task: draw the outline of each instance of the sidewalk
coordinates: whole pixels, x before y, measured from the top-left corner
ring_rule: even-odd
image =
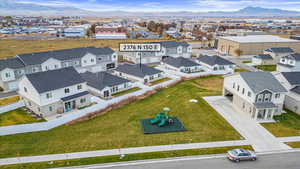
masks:
[[[248,140],[255,150],[255,151],[259,152],[266,151],[276,151],[287,150],[291,149],[290,147],[285,144],[281,142],[274,136],[263,127],[254,120],[250,118],[246,115],[233,109],[232,103],[227,99],[222,96],[213,96],[211,97],[205,97],[204,99],[218,112],[247,140]]]
[[[83,158],[95,157],[108,156],[125,154],[129,154],[144,153],[151,152],[172,151],[177,150],[198,149],[203,148],[224,147],[248,145],[249,145],[249,142],[245,140],[239,140],[235,141],[211,142],[198,143],[184,144],[165,145],[157,146],[149,146],[143,147],[127,148],[107,150],[91,151],[85,152],[69,153],[59,154],[55,154],[36,156],[18,157],[12,158],[8,158],[0,159],[0,166],[3,165],[19,164],[26,163],[40,162],[60,160],[76,159]]]

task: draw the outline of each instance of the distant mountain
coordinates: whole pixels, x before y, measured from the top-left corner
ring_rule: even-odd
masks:
[[[4,16],[7,15],[13,15],[36,16],[206,16],[224,17],[252,16],[260,17],[273,16],[300,16],[300,12],[296,11],[292,11],[277,9],[273,9],[257,7],[248,7],[241,9],[237,11],[227,12],[222,11],[204,12],[191,12],[187,11],[169,12],[137,12],[115,11],[107,11],[99,12],[89,11],[73,7],[63,6],[52,6],[40,5],[29,3],[21,3],[16,0],[0,0],[0,15]]]

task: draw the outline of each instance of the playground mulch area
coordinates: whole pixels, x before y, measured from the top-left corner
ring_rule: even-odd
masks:
[[[172,123],[167,124],[164,126],[160,127],[156,124],[151,124],[150,120],[153,120],[150,118],[151,119],[146,119],[140,120],[141,124],[144,134],[156,134],[161,133],[178,132],[187,131],[183,124],[179,119],[175,117],[171,117]]]

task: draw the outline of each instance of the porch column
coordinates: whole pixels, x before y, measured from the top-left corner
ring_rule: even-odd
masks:
[[[265,113],[264,120],[266,120],[269,112],[269,109],[264,109]]]
[[[255,109],[255,110],[254,114],[255,112],[254,119],[257,120],[257,118],[259,109]]]

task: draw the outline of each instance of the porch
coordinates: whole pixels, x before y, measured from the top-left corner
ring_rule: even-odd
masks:
[[[278,108],[274,103],[270,102],[263,102],[261,103],[256,103],[254,104],[255,108],[252,114],[252,118],[259,122],[274,122],[273,118],[274,114],[274,113],[278,111]]]

